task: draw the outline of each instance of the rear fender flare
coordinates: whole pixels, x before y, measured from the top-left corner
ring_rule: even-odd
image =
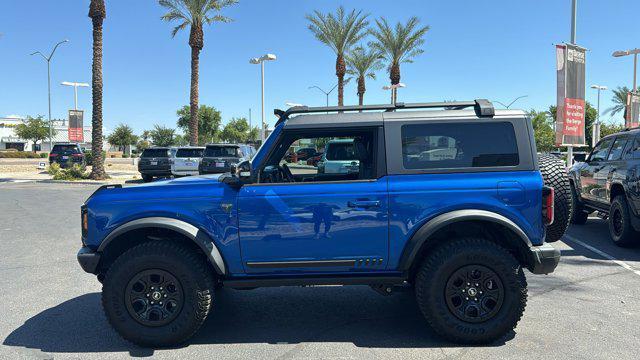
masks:
[[[121,235],[133,230],[144,228],[162,228],[175,231],[185,236],[195,243],[206,255],[218,275],[225,275],[226,271],[225,265],[222,257],[217,247],[208,234],[194,226],[184,221],[172,218],[162,217],[146,217],[128,222],[119,226],[108,235],[102,242],[96,251],[101,252],[113,241]]]
[[[444,227],[457,222],[475,220],[481,220],[496,223],[504,226],[513,232],[523,243],[522,245],[528,248],[532,247],[532,243],[527,235],[519,226],[509,219],[504,216],[494,212],[477,209],[464,209],[449,212],[439,215],[422,225],[408,241],[402,254],[399,264],[399,270],[406,271],[410,269],[424,243],[428,241],[431,236]]]

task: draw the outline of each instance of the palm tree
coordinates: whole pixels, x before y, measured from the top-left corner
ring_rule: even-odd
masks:
[[[606,114],[608,113],[613,116],[624,110],[626,118],[626,111],[627,95],[630,91],[628,87],[624,86],[622,87],[617,87],[617,89],[613,90],[613,94],[612,101],[615,105],[607,109],[604,113]],[[640,92],[640,87],[638,87],[637,92]]]
[[[338,105],[343,107],[344,101],[344,77],[346,73],[345,53],[367,34],[366,29],[369,23],[366,19],[368,15],[364,14],[360,11],[353,10],[347,14],[342,6],[337,9],[335,14],[330,13],[324,14],[316,10],[311,14],[307,14],[306,17],[309,22],[308,28],[314,35],[316,39],[330,47],[337,56],[335,68],[338,81]]]
[[[103,124],[102,109],[102,94],[103,90],[102,67],[102,45],[103,21],[106,16],[106,9],[104,0],[91,0],[88,16],[92,19],[93,31],[93,51],[92,74],[92,169],[90,177],[96,180],[106,179],[107,175],[104,170],[103,143],[102,122]]]
[[[369,30],[376,40],[370,44],[371,47],[381,52],[388,63],[388,68],[391,85],[396,85],[400,83],[401,76],[400,67],[400,63],[412,63],[414,58],[424,52],[420,47],[425,41],[423,37],[429,29],[429,26],[420,26],[420,20],[416,17],[411,17],[405,25],[398,22],[393,29],[384,17],[376,21],[377,28]],[[396,97],[395,92],[392,92],[392,103],[396,101]]]
[[[191,48],[191,77],[190,102],[189,143],[193,146],[197,145],[198,141],[198,108],[199,54],[204,45],[204,39],[203,26],[218,22],[228,23],[232,20],[218,13],[224,8],[236,4],[238,0],[159,0],[159,4],[168,9],[167,13],[160,18],[165,21],[178,21],[179,23],[172,31],[172,38],[181,30],[190,25],[189,45]]]
[[[359,101],[359,105],[363,105],[363,98],[366,91],[365,79],[370,78],[375,80],[375,71],[380,70],[383,66],[381,62],[382,57],[379,51],[371,49],[366,49],[362,47],[357,47],[346,54],[346,59],[347,69],[346,73],[357,78],[357,93]]]

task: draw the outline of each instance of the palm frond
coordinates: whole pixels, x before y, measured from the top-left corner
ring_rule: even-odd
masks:
[[[312,14],[308,14],[304,17],[309,21],[308,29],[315,35],[316,39],[330,47],[338,56],[343,56],[351,47],[364,38],[367,34],[366,28],[369,23],[367,20],[368,14],[363,14],[362,11],[351,10],[349,13],[345,12],[344,7],[340,6],[335,13],[330,13],[324,14],[316,9]]]
[[[375,79],[375,72],[383,68],[382,61],[381,63],[382,58],[381,53],[376,49],[371,48],[367,49],[361,46],[359,46],[347,52],[345,58],[347,66],[347,73],[359,77],[367,77]]]
[[[376,19],[376,26],[368,32],[376,39],[370,43],[371,47],[381,52],[386,60],[389,68],[394,64],[409,63],[416,57],[424,52],[420,47],[425,43],[424,36],[430,28],[427,26],[421,26],[418,17],[411,17],[405,24],[398,22],[393,28],[384,17],[380,19]]]
[[[233,20],[218,13],[225,8],[237,4],[238,0],[158,0],[159,5],[167,9],[167,13],[160,17],[161,19],[168,22],[175,21],[181,21],[181,23],[172,30],[172,36],[174,36],[181,30],[185,28],[189,25],[193,25],[202,26],[202,24],[211,24],[215,22],[220,22],[227,23]]]

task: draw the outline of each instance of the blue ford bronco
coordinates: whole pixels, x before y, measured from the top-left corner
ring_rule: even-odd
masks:
[[[513,330],[523,314],[528,294],[524,268],[537,275],[555,271],[561,253],[546,242],[558,240],[566,228],[569,208],[558,202],[556,193],[571,194],[565,168],[559,161],[538,159],[530,120],[523,111],[495,110],[488,100],[461,102],[324,107],[301,106],[274,112],[279,118],[274,130],[251,160],[239,163],[230,173],[181,178],[134,186],[109,185],[100,188],[81,206],[82,246],[77,256],[81,267],[103,283],[102,302],[108,321],[125,339],[145,346],[166,346],[184,342],[196,332],[212,310],[216,288],[250,289],[269,286],[368,285],[385,296],[403,288],[413,289],[419,307],[429,325],[444,338],[461,343],[488,343]],[[312,148],[320,152],[335,139],[350,139],[342,149],[326,155],[328,161],[350,159],[358,171],[319,172],[316,166],[303,161],[287,163],[286,156],[297,147]],[[546,173],[551,186],[542,180]]]

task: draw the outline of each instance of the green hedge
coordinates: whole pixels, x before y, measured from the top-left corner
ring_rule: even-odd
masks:
[[[91,166],[92,164],[93,156],[91,151],[86,151],[84,152],[85,158],[85,162],[87,166]],[[103,159],[106,159],[106,153],[107,152],[103,151],[102,152]]]
[[[0,151],[0,158],[42,158],[41,154],[31,152],[23,151]],[[44,158],[48,155],[44,154]]]

